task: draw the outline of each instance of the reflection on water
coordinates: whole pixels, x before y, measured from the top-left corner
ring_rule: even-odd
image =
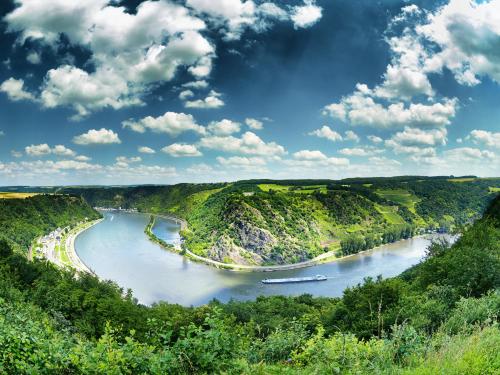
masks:
[[[246,273],[221,270],[190,261],[183,257],[165,250],[149,240],[143,232],[149,218],[144,214],[113,211],[103,213],[106,219],[78,236],[75,243],[76,250],[81,259],[103,279],[111,279],[124,288],[131,288],[141,303],[150,304],[161,300],[184,305],[199,305],[216,298],[222,301],[232,299],[253,299],[260,295],[297,295],[308,293],[318,296],[340,296],[345,288],[362,282],[365,277],[381,275],[385,277],[395,276],[421,259],[430,240],[429,238],[416,238],[391,244],[335,262],[302,269],[269,273]],[[271,277],[275,278],[314,275],[323,274],[332,278],[328,280],[316,283],[265,285],[261,283],[261,279]],[[164,219],[158,219],[153,231],[157,236],[168,242],[179,241],[179,225]]]

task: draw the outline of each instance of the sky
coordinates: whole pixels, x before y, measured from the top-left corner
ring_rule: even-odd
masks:
[[[253,178],[315,178],[336,179],[359,176],[424,175],[461,175],[500,176],[500,0],[452,0],[448,1],[364,0],[145,0],[1,0],[0,13],[0,185],[151,184],[228,181]]]

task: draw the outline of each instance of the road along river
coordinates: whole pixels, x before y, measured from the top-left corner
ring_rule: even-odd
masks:
[[[255,298],[260,295],[297,295],[308,293],[317,296],[339,297],[345,288],[362,282],[364,277],[381,275],[385,277],[395,276],[416,263],[422,258],[432,238],[437,238],[437,234],[402,241],[382,246],[374,250],[332,262],[306,268],[268,273],[254,272],[237,272],[219,269],[191,261],[180,255],[161,248],[158,244],[151,242],[143,232],[149,220],[149,215],[145,214],[116,211],[103,212],[104,220],[80,234],[75,241],[75,248],[79,258],[101,278],[112,280],[125,289],[130,288],[141,303],[150,304],[163,300],[172,303],[178,303],[186,306],[203,304],[215,298],[222,301],[227,301],[232,298],[242,300]],[[156,236],[171,244],[179,241],[179,225],[165,218],[158,218],[153,231]],[[261,280],[268,277],[279,278],[309,276],[323,273],[330,278],[326,281],[311,283],[268,285],[262,284]]]

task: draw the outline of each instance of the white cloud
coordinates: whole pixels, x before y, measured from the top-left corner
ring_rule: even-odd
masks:
[[[302,160],[314,161],[325,160],[327,159],[327,156],[320,151],[318,150],[300,150],[302,151],[295,152],[293,155],[295,159]]]
[[[443,153],[445,157],[449,160],[456,162],[467,162],[485,160],[483,159],[491,160],[496,158],[495,153],[487,150],[482,150],[475,148],[465,147],[457,148],[448,150]]]
[[[142,2],[135,13],[128,13],[124,7],[116,6],[108,0],[90,0],[83,2],[76,2],[61,0],[47,0],[42,3],[29,0],[18,0],[19,6],[5,18],[9,31],[20,32],[19,43],[23,43],[28,38],[50,45],[56,49],[61,35],[65,35],[73,45],[80,45],[92,52],[90,63],[96,68],[91,73],[70,65],[62,66],[49,71],[42,87],[42,103],[45,107],[70,106],[76,110],[78,119],[93,111],[108,107],[115,108],[141,104],[141,96],[149,90],[151,84],[171,80],[180,67],[186,67],[197,76],[210,74],[211,62],[215,55],[214,46],[199,33],[206,28],[204,21],[189,14],[189,10],[185,7],[167,0]]]
[[[217,160],[221,165],[226,166],[240,168],[260,166],[266,166],[266,159],[259,157],[246,157],[234,156],[226,158],[222,157],[217,157]]]
[[[6,93],[10,100],[14,101],[29,100],[35,100],[35,97],[30,93],[24,90],[24,80],[20,79],[9,78],[0,85],[0,92]]]
[[[179,95],[179,99],[184,100],[185,100],[193,96],[194,96],[194,92],[191,90],[183,90]]]
[[[321,167],[331,167],[335,168],[340,167],[346,167],[350,164],[349,159],[345,158],[327,157],[325,154],[318,150],[301,150],[293,154],[294,159],[292,160],[289,159],[281,161],[286,165],[296,168],[306,168],[313,169]]]
[[[187,5],[193,8],[199,12],[204,13],[210,16],[221,25],[226,39],[230,40],[239,39],[245,28],[252,25],[256,22],[255,11],[255,6],[254,2],[250,0],[246,1],[234,0],[187,0]]]
[[[195,157],[202,156],[202,154],[195,145],[175,143],[168,146],[163,147],[161,151],[174,157]]]
[[[292,8],[291,19],[293,22],[295,28],[306,28],[312,26],[320,20],[322,16],[322,8],[316,5],[314,0],[304,0],[304,5],[300,6],[295,6]]]
[[[328,126],[324,125],[321,129],[317,129],[307,134],[316,136],[320,138],[324,138],[334,142],[337,141],[342,141],[343,139],[341,135],[337,132],[333,130]]]
[[[32,51],[27,55],[26,60],[32,64],[37,65],[41,63],[41,57],[39,53],[35,51]]]
[[[114,160],[119,163],[123,163],[128,164],[141,162],[143,158],[139,157],[133,157],[119,156]]]
[[[379,149],[368,146],[366,147],[344,148],[339,151],[340,154],[348,156],[368,156],[385,152],[385,150],[383,149]]]
[[[458,99],[445,99],[440,103],[425,104],[419,103],[411,103],[408,105],[402,102],[390,104],[386,106],[380,103],[375,102],[373,98],[365,94],[358,85],[357,90],[352,95],[342,98],[340,102],[329,105],[324,108],[324,114],[337,118],[352,125],[358,125],[369,126],[379,128],[401,128],[405,126],[420,127],[441,127],[451,124],[451,119],[455,116],[458,105]]]
[[[416,26],[416,32],[419,37],[436,44],[439,48],[426,62],[426,69],[431,72],[439,72],[444,66],[453,72],[457,81],[465,85],[474,85],[480,82],[478,77],[487,76],[500,83],[500,58],[498,54],[498,42],[500,38],[500,1],[496,0],[490,1],[477,1],[451,0],[435,12],[428,15],[425,22]]]
[[[23,153],[15,150],[11,150],[11,155],[16,158],[21,158],[23,155]]]
[[[220,121],[214,121],[209,124],[207,128],[212,133],[216,135],[228,135],[239,132],[241,128],[241,124],[227,119],[224,119]]]
[[[153,149],[149,147],[145,146],[141,146],[139,147],[138,148],[138,152],[148,154],[154,154],[156,151]]]
[[[472,139],[474,143],[478,144],[482,144],[489,147],[500,148],[500,132],[492,132],[483,130],[479,130],[475,129],[475,130],[471,131],[467,139]]]
[[[208,82],[205,80],[199,80],[197,81],[193,81],[182,84],[183,87],[190,89],[204,89],[208,87]]]
[[[76,153],[72,150],[68,148],[63,145],[57,145],[52,148],[47,144],[41,144],[37,145],[33,145],[25,147],[25,151],[27,155],[32,156],[42,156],[52,154],[59,156],[72,157],[76,156]]]
[[[38,156],[49,155],[52,151],[49,145],[47,144],[40,144],[38,145],[33,145],[25,147],[25,151],[27,155],[32,156]]]
[[[68,148],[63,145],[57,145],[52,149],[52,153],[59,156],[72,157],[76,155],[76,153],[72,150]]]
[[[91,129],[86,133],[73,137],[73,143],[80,145],[92,145],[97,144],[101,145],[108,144],[120,144],[121,142],[118,136],[114,131],[103,128],[99,130]]]
[[[354,132],[350,130],[349,130],[345,132],[345,136],[344,139],[347,140],[357,142],[361,141],[360,140],[359,136]]]
[[[246,118],[245,121],[245,123],[250,129],[255,130],[262,130],[263,128],[263,122],[253,118]]]
[[[79,155],[75,157],[75,160],[85,162],[89,162],[87,161],[93,160],[89,157],[84,155]]]
[[[403,165],[398,161],[393,159],[389,159],[385,157],[373,156],[368,159],[370,164],[372,165],[384,167],[397,167]]]
[[[199,134],[205,134],[205,128],[197,124],[193,116],[189,114],[172,112],[167,112],[163,115],[155,118],[156,117],[149,116],[137,121],[130,119],[122,122],[123,128],[129,128],[136,132],[143,133],[147,130],[150,130],[156,133],[165,133],[173,136],[177,136],[183,132],[192,131]]]
[[[203,99],[199,99],[191,101],[186,101],[184,104],[186,108],[209,109],[214,109],[219,108],[225,105],[224,101],[220,99],[221,94],[213,90],[211,90],[208,95],[208,96]]]
[[[413,128],[405,127],[403,132],[398,132],[391,137],[391,139],[386,141],[386,145],[398,144],[404,146],[434,146],[445,145],[447,141],[447,132],[445,128],[440,129],[422,130],[417,128]]]
[[[209,136],[201,138],[199,145],[204,148],[222,151],[232,153],[239,153],[249,155],[255,155],[267,157],[277,157],[286,154],[284,147],[274,142],[267,143],[255,134],[251,132],[246,132],[239,138],[232,136]]]
[[[370,136],[367,136],[368,140],[372,141],[371,142],[376,144],[384,142],[383,141],[383,139],[377,136],[372,135],[368,135]]]

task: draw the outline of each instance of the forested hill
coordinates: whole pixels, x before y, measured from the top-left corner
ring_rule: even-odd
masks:
[[[59,269],[41,260],[30,262],[23,256],[13,252],[9,243],[0,239],[0,373],[13,374],[385,374],[499,374],[500,370],[500,201],[498,196],[483,218],[467,228],[459,240],[451,247],[446,243],[437,243],[431,246],[422,262],[399,277],[388,279],[369,279],[346,290],[341,298],[314,298],[308,295],[296,297],[260,297],[255,301],[220,303],[215,301],[205,306],[189,308],[163,303],[148,307],[137,304],[130,293],[125,293],[115,285],[84,274],[77,278],[71,271]],[[34,214],[29,205],[20,205],[16,212],[1,213],[7,221]]]
[[[79,196],[39,194],[22,199],[18,198],[0,198],[0,239],[5,239],[19,250],[26,252],[31,243],[35,238],[48,233],[59,227],[71,226],[86,219],[95,219],[101,216],[86,201]]]
[[[404,176],[385,178],[365,178],[338,180],[291,180],[287,181],[253,180],[219,184],[182,184],[166,186],[106,187],[76,187],[62,189],[58,191],[82,195],[92,206],[136,208],[143,212],[168,213],[182,217],[188,222],[188,229],[183,232],[186,247],[197,254],[223,262],[256,265],[295,263],[309,259],[329,251],[339,256],[354,253],[385,243],[409,237],[426,230],[446,230],[469,222],[482,213],[488,203],[500,188],[500,179],[481,179],[470,176],[457,178],[443,177]]]

